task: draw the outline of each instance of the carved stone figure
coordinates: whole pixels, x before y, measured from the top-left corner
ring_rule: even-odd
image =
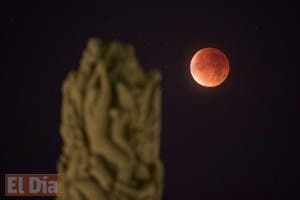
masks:
[[[160,200],[162,196],[163,184],[163,166],[159,156],[160,148],[161,106],[161,90],[160,86],[161,74],[156,71],[144,72],[139,66],[132,46],[115,41],[106,43],[97,38],[93,38],[88,41],[87,47],[83,53],[79,70],[70,72],[64,81],[62,89],[63,95],[60,133],[64,143],[63,150],[58,163],[58,171],[60,178],[59,199],[72,200]]]

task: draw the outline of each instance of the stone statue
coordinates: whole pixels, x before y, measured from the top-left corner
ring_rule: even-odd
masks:
[[[139,65],[132,46],[115,41],[109,42],[104,42],[97,38],[93,38],[88,41],[87,47],[83,53],[79,70],[70,72],[64,81],[62,89],[63,94],[60,132],[64,143],[61,155],[58,164],[58,171],[60,175],[59,199],[70,200],[157,200],[162,199],[163,181],[163,167],[160,157],[161,99],[161,89],[159,84],[161,80],[161,74],[156,71],[144,72]]]

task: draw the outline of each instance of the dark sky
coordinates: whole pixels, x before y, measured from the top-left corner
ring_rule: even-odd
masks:
[[[163,74],[163,87],[162,158],[165,164],[165,183],[164,200],[233,199],[296,199],[300,197],[299,185],[299,156],[300,150],[299,121],[300,105],[299,82],[299,5],[282,1],[282,4],[247,4],[237,5],[200,3],[195,4],[146,5],[142,7],[127,5],[106,5],[100,2],[96,4],[88,3],[81,5],[75,3],[50,5],[12,3],[2,7],[1,18],[1,54],[0,91],[1,113],[0,166],[1,174],[8,173],[55,173],[57,160],[61,150],[62,143],[59,132],[62,81],[70,70],[77,69],[81,54],[89,37],[97,36],[106,40],[117,39],[134,45],[141,65],[146,69],[160,69]],[[231,70],[228,78],[221,86],[214,88],[204,88],[198,85],[192,80],[189,70],[189,62],[195,51],[205,47],[215,47],[221,49],[229,57]]]

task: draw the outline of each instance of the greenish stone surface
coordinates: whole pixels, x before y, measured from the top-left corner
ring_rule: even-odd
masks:
[[[58,172],[61,176],[59,189],[60,195],[57,199],[72,200],[160,200],[162,196],[163,184],[163,167],[160,157],[161,100],[161,89],[160,85],[161,75],[158,71],[145,72],[139,65],[132,46],[115,41],[109,42],[104,42],[96,38],[91,38],[88,42],[87,46],[83,53],[79,69],[68,74],[63,84],[62,113],[60,131],[63,142],[63,148],[58,164]]]

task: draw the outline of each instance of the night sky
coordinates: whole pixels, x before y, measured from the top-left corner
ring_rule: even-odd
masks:
[[[69,70],[78,69],[80,57],[88,38],[96,36],[106,40],[118,39],[134,46],[141,66],[145,69],[159,69],[163,75],[163,105],[161,157],[165,165],[165,181],[164,200],[233,199],[296,199],[300,197],[299,166],[300,141],[299,130],[300,118],[299,69],[299,3],[265,4],[246,4],[238,5],[198,3],[198,4],[145,5],[141,7],[129,5],[107,5],[100,2],[96,4],[88,3],[81,5],[75,3],[51,5],[45,4],[13,4],[2,6],[1,19],[1,64],[0,83],[1,121],[0,158],[1,186],[4,173],[55,173],[57,160],[61,151],[62,142],[59,133],[61,101],[61,84]],[[230,62],[230,74],[223,84],[215,88],[205,88],[200,86],[192,79],[189,69],[190,60],[195,52],[204,47],[217,47],[226,54]]]

